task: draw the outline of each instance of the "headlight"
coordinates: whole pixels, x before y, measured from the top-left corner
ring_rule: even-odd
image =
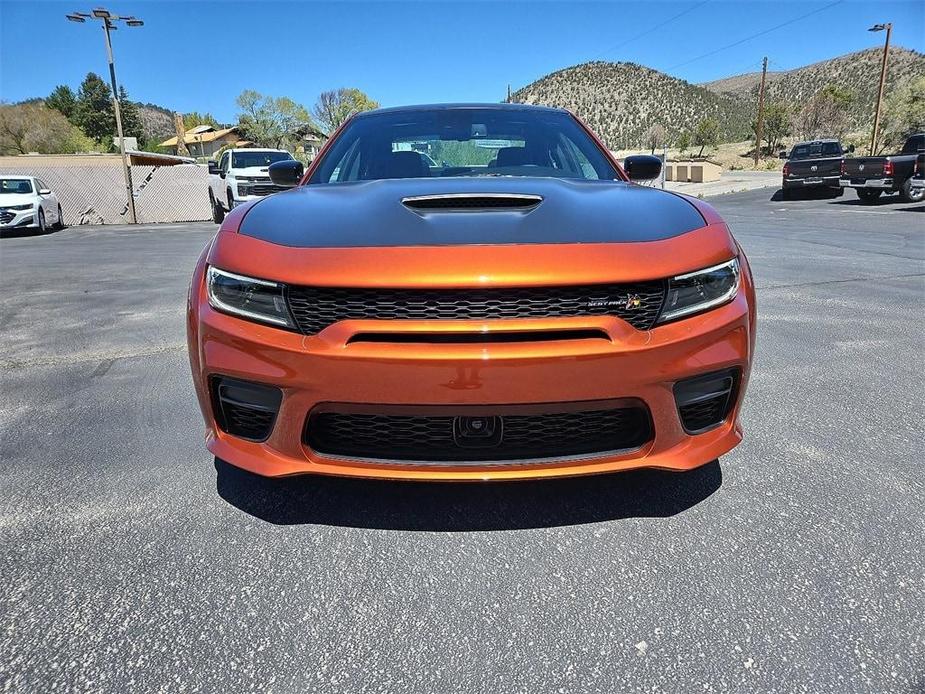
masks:
[[[275,325],[293,328],[294,324],[287,307],[283,292],[284,286],[275,282],[251,278],[228,272],[209,266],[206,279],[210,305],[216,310]]]
[[[669,280],[667,295],[658,323],[663,323],[712,308],[731,301],[738,291],[739,269],[737,258],[727,262],[701,270],[674,277]]]
[[[243,196],[247,196],[249,193],[249,185],[241,183],[240,182],[237,186],[238,195]]]
[[[9,209],[20,211],[28,210],[33,209],[34,205],[32,204],[22,204],[20,205],[15,205],[10,207]]]

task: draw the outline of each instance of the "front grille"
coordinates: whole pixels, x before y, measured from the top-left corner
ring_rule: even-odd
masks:
[[[658,316],[665,295],[665,283],[661,280],[639,283],[573,286],[482,289],[374,289],[309,287],[289,286],[287,302],[300,331],[305,334],[314,334],[339,321],[351,319],[412,320],[479,320],[616,315],[642,331],[651,328]]]
[[[651,425],[647,410],[638,406],[630,407],[534,414],[508,414],[478,418],[495,420],[498,432],[489,445],[479,446],[478,438],[467,442],[460,439],[460,419],[474,419],[463,414],[365,414],[338,412],[321,412],[309,415],[303,441],[316,452],[335,457],[417,463],[507,462],[603,455],[609,452],[638,448],[651,439]]]

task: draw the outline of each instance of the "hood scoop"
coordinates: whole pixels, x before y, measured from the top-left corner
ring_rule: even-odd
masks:
[[[447,193],[406,197],[402,198],[402,204],[412,210],[419,213],[442,212],[520,211],[527,211],[535,208],[543,201],[543,197],[539,195],[510,193]]]

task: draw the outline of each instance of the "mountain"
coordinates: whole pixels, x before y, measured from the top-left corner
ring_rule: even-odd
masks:
[[[735,95],[722,94],[634,63],[590,62],[554,72],[513,93],[512,101],[520,103],[553,105],[570,109],[585,121],[611,149],[619,149],[643,143],[645,130],[652,124],[662,124],[672,140],[681,130],[693,130],[704,117],[713,117],[719,122],[721,139],[728,140],[742,139],[747,136],[751,115],[743,99]]]
[[[648,126],[660,123],[668,132],[670,142],[681,131],[692,131],[703,117],[713,117],[720,123],[720,140],[730,141],[745,139],[751,135],[750,125],[755,116],[757,88],[761,73],[747,73],[697,85],[635,63],[590,62],[556,71],[514,92],[511,101],[565,107],[573,111],[598,133],[612,150],[643,145]],[[834,84],[852,91],[856,97],[850,107],[850,127],[860,129],[869,127],[878,82],[882,49],[868,49],[792,70],[768,73],[767,99],[798,106],[824,86]],[[892,47],[885,94],[903,82],[925,73],[925,54],[899,47]]]
[[[173,112],[163,107],[150,103],[136,103],[144,134],[145,140],[152,146],[175,135],[175,129]]]
[[[768,72],[766,86],[768,99],[794,104],[804,103],[822,87],[828,84],[834,84],[852,91],[856,97],[850,107],[850,119],[852,127],[869,127],[877,93],[882,56],[882,48],[872,48],[786,71]],[[889,94],[896,86],[914,77],[925,74],[925,54],[895,46],[890,49],[885,95]],[[761,72],[753,72],[725,78],[700,85],[719,95],[730,96],[754,103],[761,78]]]

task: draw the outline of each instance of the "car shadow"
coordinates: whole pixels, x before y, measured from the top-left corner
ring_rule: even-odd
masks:
[[[49,227],[43,232],[38,231],[36,227],[22,227],[18,228],[0,229],[0,238],[13,238],[36,237],[40,237],[50,235],[58,232],[68,227],[63,227],[60,229]]]
[[[919,206],[910,207],[898,208],[898,211],[909,212],[925,212],[925,205],[917,205]]]
[[[783,189],[777,189],[768,200],[774,202],[788,202],[800,200],[833,199],[839,198],[843,195],[843,191],[834,189],[820,188],[807,188],[801,189],[797,188],[789,189],[789,197],[785,198]]]
[[[841,200],[833,201],[831,204],[850,206],[875,207],[883,205],[901,203],[900,198],[896,195],[881,196],[871,202],[864,202],[855,195]]]
[[[313,524],[360,528],[417,531],[484,531],[555,527],[639,517],[669,517],[691,508],[716,492],[722,484],[722,472],[718,459],[688,472],[639,470],[603,475],[532,481],[453,483],[385,481],[307,475],[282,478],[264,478],[215,459],[217,493],[228,503],[254,517],[278,525]]]

